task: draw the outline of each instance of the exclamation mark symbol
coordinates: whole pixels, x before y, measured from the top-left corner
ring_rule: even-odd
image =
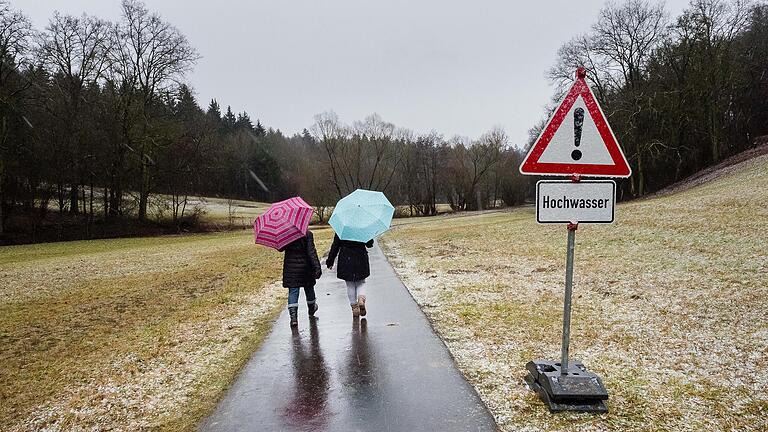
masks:
[[[574,143],[575,147],[579,147],[581,139],[584,119],[584,109],[580,107],[574,110]],[[580,160],[582,156],[582,152],[578,149],[574,149],[571,154],[572,159],[576,161]]]

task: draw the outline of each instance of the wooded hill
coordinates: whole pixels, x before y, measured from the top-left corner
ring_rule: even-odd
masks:
[[[347,124],[332,112],[317,114],[314,124],[290,136],[214,100],[201,106],[184,77],[201,58],[179,30],[137,0],[122,1],[122,16],[116,23],[85,15],[77,17],[55,14],[43,30],[33,28],[28,18],[5,0],[0,0],[0,240],[33,241],[29,228],[64,224],[144,224],[150,219],[177,230],[194,228],[199,212],[187,205],[187,196],[197,195],[271,201],[299,194],[317,207],[322,217],[328,218],[325,208],[356,187],[383,190],[391,200],[413,215],[435,215],[441,202],[459,211],[522,203],[531,193],[532,179],[520,177],[517,169],[524,151],[541,129],[550,110],[532,131],[529,143],[510,143],[504,130],[494,129],[477,138],[445,137],[438,133],[418,134],[385,121],[376,114]],[[558,88],[555,101],[572,79],[576,66],[586,66],[589,80],[631,164],[634,176],[619,184],[620,197],[627,199],[646,195],[753,145],[757,136],[768,134],[768,6],[762,2],[694,0],[680,17],[670,18],[661,4],[638,0],[608,4],[601,10],[591,31],[564,44],[549,75]],[[102,235],[86,228],[84,236]]]

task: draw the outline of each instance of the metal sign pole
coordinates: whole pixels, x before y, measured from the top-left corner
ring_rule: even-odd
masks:
[[[569,371],[568,359],[569,353],[572,285],[575,233],[579,222],[568,224],[567,256],[566,263],[566,273],[563,324],[563,335],[561,361],[561,375],[566,375]],[[576,108],[573,113],[574,121],[574,146],[579,147],[581,142],[584,120],[584,108]],[[583,153],[579,150],[573,150],[571,154],[572,159],[576,161],[581,159]],[[577,77],[583,77],[586,71],[582,68],[577,70]],[[580,179],[579,175],[573,174],[572,179],[573,183],[578,183]]]
[[[565,287],[563,322],[562,349],[561,360],[561,374],[564,375],[568,373],[568,363],[570,335],[571,307],[572,291],[573,270],[574,252],[575,234],[578,224],[568,224],[567,251]]]

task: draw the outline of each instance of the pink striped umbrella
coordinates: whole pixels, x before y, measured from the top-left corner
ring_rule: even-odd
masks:
[[[300,197],[294,197],[283,201],[272,204],[266,212],[255,219],[254,226],[255,243],[260,244],[280,250],[290,243],[306,235],[309,223],[314,209]]]

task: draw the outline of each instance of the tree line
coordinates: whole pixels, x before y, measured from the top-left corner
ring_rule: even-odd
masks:
[[[620,3],[608,3],[600,12],[590,31],[567,42],[559,49],[557,62],[547,74],[559,87],[559,96],[571,81],[576,67],[585,65],[589,82],[631,164],[634,175],[620,186],[624,198],[639,197],[658,190],[754,145],[758,137],[768,134],[768,7],[765,3],[742,0],[693,0],[680,16],[673,19],[665,12],[664,4],[641,0],[627,0]],[[543,126],[543,121],[531,131],[535,135]]]
[[[86,238],[110,235],[99,226],[163,224],[173,230],[192,229],[199,220],[200,208],[190,204],[190,196],[211,196],[272,202],[298,194],[317,207],[319,219],[328,219],[328,207],[356,188],[381,190],[407,215],[435,215],[444,207],[459,211],[520,204],[532,196],[532,180],[517,173],[522,157],[544,125],[546,118],[531,129],[528,143],[513,146],[503,129],[495,128],[474,139],[443,136],[436,132],[419,134],[386,121],[376,114],[346,124],[333,112],[320,113],[304,131],[289,136],[212,99],[202,107],[185,79],[200,57],[183,33],[137,0],[122,0],[122,17],[114,23],[96,17],[55,14],[43,30],[35,30],[26,16],[5,0],[0,0],[0,236],[8,241],[35,241],[35,232],[58,226],[59,238],[65,227],[80,227],[77,236]],[[643,196],[752,145],[768,126],[768,10],[764,3],[718,0],[694,0],[681,16],[670,20],[661,4],[638,0],[605,4],[590,32],[563,44],[548,75],[557,88],[553,101],[563,95],[577,66],[587,67],[588,79],[633,167],[633,177],[619,183],[623,199]]]
[[[333,111],[316,115],[312,131],[315,149],[314,155],[304,158],[311,166],[304,167],[301,172],[316,171],[316,176],[308,176],[309,184],[297,190],[321,206],[333,204],[337,199],[358,188],[382,190],[409,215],[434,215],[438,213],[438,204],[442,203],[454,210],[474,210],[494,207],[501,204],[514,205],[522,202],[525,192],[518,192],[520,177],[515,164],[522,159],[521,150],[511,145],[504,130],[497,127],[472,140],[458,136],[448,139],[437,133],[418,134],[385,121],[375,113],[360,121],[345,125]]]
[[[516,205],[532,197],[532,181],[517,174],[524,151],[532,145],[571,83],[578,66],[587,67],[587,77],[633,169],[632,178],[618,182],[620,199],[638,198],[662,188],[755,145],[758,138],[768,134],[768,4],[743,0],[693,0],[680,16],[671,20],[662,2],[627,0],[608,3],[601,9],[591,31],[570,40],[559,49],[556,63],[547,73],[557,90],[541,121],[530,130],[527,144],[511,147],[503,130],[496,128],[473,140],[457,136],[447,140],[435,133],[418,136],[387,123],[375,115],[347,126],[332,113],[318,114],[310,135],[316,139],[326,160],[313,165],[331,176],[331,185],[312,181],[327,196],[340,196],[358,187],[383,189],[415,214],[435,215],[437,202],[447,203],[455,210],[472,210],[500,205]]]
[[[202,109],[185,78],[200,56],[181,32],[138,0],[123,0],[121,20],[112,22],[88,15],[72,16],[55,13],[43,31],[34,30],[28,18],[5,0],[0,2],[0,234],[43,230],[47,225],[83,227],[80,237],[100,236],[96,227],[108,223],[161,221],[177,229],[194,225],[200,209],[187,204],[193,195],[272,201],[299,194],[317,206],[320,219],[328,219],[327,208],[356,188],[383,190],[410,215],[432,215],[438,213],[438,202],[448,202],[453,209],[462,210],[520,201],[521,196],[503,195],[510,182],[503,175],[503,159],[518,156],[519,151],[509,146],[504,132],[498,128],[474,141],[464,138],[445,139],[436,133],[418,136],[372,115],[346,126],[331,112],[318,114],[314,125],[291,137],[251,119],[247,112],[236,113],[213,100]]]

